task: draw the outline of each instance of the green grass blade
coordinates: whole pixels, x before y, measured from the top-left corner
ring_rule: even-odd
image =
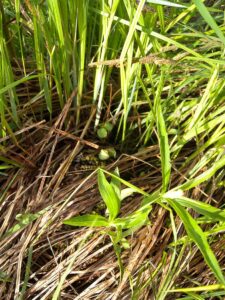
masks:
[[[147,3],[153,3],[151,4],[161,5],[180,8],[185,8],[185,6],[183,5],[174,3],[170,1],[162,0],[146,0]]]
[[[224,285],[225,283],[225,279],[223,275],[222,271],[214,254],[210,247],[202,229],[199,227],[197,223],[187,211],[179,204],[173,200],[168,199],[167,201],[176,212],[181,219],[183,223],[189,237],[189,238],[193,240],[196,245],[197,245],[203,256],[207,264],[213,272],[215,276],[220,283]]]
[[[186,293],[193,292],[200,292],[213,291],[223,289],[224,291],[225,287],[225,286],[220,284],[215,284],[211,285],[203,286],[194,287],[184,288],[172,289],[168,292],[182,292]]]
[[[25,81],[31,80],[42,76],[44,76],[40,74],[38,75],[29,75],[22,78],[18,80],[14,81],[7,85],[2,88],[0,88],[0,94],[2,94],[11,89],[17,86],[22,83],[27,82]]]
[[[222,210],[218,208],[216,208],[206,203],[188,198],[186,197],[181,197],[179,198],[174,198],[173,201],[174,201],[185,207],[190,208],[191,208],[200,214],[208,217],[214,221],[220,221],[225,222],[225,211]],[[166,198],[166,195],[163,196]]]
[[[26,291],[28,287],[29,276],[31,271],[32,259],[33,250],[33,246],[30,246],[28,250],[28,256],[25,270],[25,274],[22,287],[19,298],[18,300],[22,300],[26,297],[24,297]]]
[[[25,59],[24,54],[23,37],[20,26],[20,0],[15,0],[15,4],[16,20],[16,24],[19,40],[20,49],[22,62],[23,66],[23,71],[26,76],[26,74]]]
[[[77,116],[76,123],[79,124],[80,114],[80,108],[82,95],[83,91],[84,79],[85,61],[86,55],[86,48],[87,28],[87,13],[88,1],[81,1],[77,0],[77,12],[78,16],[77,17],[78,21],[79,41],[80,39],[79,47],[80,49],[79,54],[79,68],[78,73],[79,71],[78,80],[78,85],[77,104]]]
[[[169,184],[170,179],[171,167],[170,158],[170,154],[168,138],[165,122],[162,111],[161,102],[161,93],[163,88],[164,82],[164,72],[161,72],[161,77],[159,81],[158,88],[156,93],[155,102],[155,113],[157,121],[157,126],[159,143],[160,147],[161,164],[162,172],[162,191],[164,192],[166,191]]]
[[[115,178],[121,182],[121,183],[130,188],[134,190],[133,191],[147,197],[148,198],[152,199],[148,201],[148,204],[152,203],[158,200],[159,198],[159,192],[154,193],[156,194],[149,195],[148,193],[127,181],[106,170],[98,169],[105,173]]]
[[[100,45],[98,51],[98,60],[101,61],[107,59],[108,51],[108,44],[110,35],[112,31],[112,27],[114,19],[114,17],[120,1],[118,0],[114,0],[112,3],[111,7],[107,6],[103,1],[101,2],[102,8],[102,12],[108,16],[108,19],[104,17],[102,19],[102,25],[100,28],[100,34],[101,32],[100,39]],[[100,114],[102,109],[102,105],[105,86],[106,74],[106,68],[102,65],[101,67],[101,65],[96,68],[94,88],[93,99],[94,104],[98,98],[97,109],[95,124],[95,128],[98,126],[100,118]],[[93,9],[94,12],[95,8],[91,8]],[[106,12],[107,10],[111,12]]]
[[[19,124],[19,120],[17,111],[17,107],[19,103],[19,102],[16,91],[13,86],[10,85],[14,83],[14,76],[9,55],[6,41],[4,37],[3,30],[2,14],[0,14],[0,75],[1,73],[0,80],[0,88],[4,87],[5,86],[12,86],[7,90],[8,98],[9,96],[9,101],[8,101],[10,105],[13,119],[16,124]],[[6,100],[5,103],[7,103]]]
[[[21,162],[21,164],[18,162],[11,159],[9,159],[1,155],[0,156],[0,163],[2,161],[8,164],[10,164],[17,167],[22,167],[23,166]]]
[[[150,36],[154,37],[169,44],[176,46],[178,48],[182,49],[188,53],[189,53],[195,57],[198,58],[198,61],[202,61],[208,63],[209,65],[213,65],[218,64],[223,65],[225,64],[225,60],[219,59],[212,59],[200,54],[189,47],[186,46],[186,45],[176,41],[176,40],[169,37],[165,35],[159,33],[144,26],[141,26],[137,24],[135,27],[135,29],[141,32],[144,32]],[[114,16],[114,20],[119,22],[129,27],[131,26],[131,22],[122,18],[120,18],[116,16]],[[109,14],[104,12],[104,13],[100,11],[97,9],[92,8],[91,10],[104,16],[109,17]]]
[[[79,243],[77,250],[68,258],[67,263],[68,263],[66,269],[61,275],[57,286],[51,299],[54,300],[59,300],[61,297],[61,293],[63,289],[63,285],[65,282],[68,275],[70,274],[74,267],[74,264],[79,254],[81,253],[82,249],[87,241],[90,237],[91,236],[93,236],[93,234],[90,229],[82,238],[82,239]]]
[[[195,178],[192,179],[187,181],[187,182],[180,186],[175,189],[187,190],[197,186],[203,182],[210,179],[217,171],[225,165],[225,156],[223,156],[219,161],[215,162],[214,163],[212,167]]]
[[[44,44],[43,38],[43,34],[41,31],[39,22],[40,20],[35,16],[33,16],[34,36],[34,45],[35,55],[38,72],[42,74],[44,76],[39,77],[39,81],[40,89],[44,89],[43,90],[45,94],[45,99],[48,110],[51,115],[52,111],[52,106],[51,95],[49,89],[48,82],[48,78],[45,64],[44,59],[45,54],[43,52],[43,42]]]
[[[129,32],[128,33],[122,50],[121,53],[120,57],[121,61],[123,61],[127,53],[130,46],[132,40],[134,36],[134,33],[136,29],[136,26],[140,17],[142,11],[145,4],[145,0],[140,0],[139,4],[131,23],[129,28]]]
[[[220,39],[223,44],[225,45],[225,37],[223,33],[220,29],[219,27],[213,18],[204,4],[201,0],[193,0],[193,1],[197,8],[199,12],[207,23],[215,32]]]
[[[212,92],[216,85],[218,81],[217,81],[219,74],[219,68],[217,65],[216,67],[213,71],[212,69],[212,75],[208,83],[204,93],[201,100],[198,105],[189,126],[189,130],[196,126],[196,123],[199,122],[199,119],[204,117],[204,115],[207,111],[207,106],[211,105],[210,104],[210,97]]]

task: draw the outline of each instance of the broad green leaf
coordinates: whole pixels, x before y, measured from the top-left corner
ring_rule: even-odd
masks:
[[[215,32],[220,39],[223,44],[225,45],[225,37],[223,33],[211,15],[206,7],[202,1],[198,0],[193,0],[193,1],[197,8],[199,12],[202,16],[204,19],[208,24]]]
[[[113,173],[114,174],[119,177],[117,178],[116,177],[112,177],[111,182],[112,183],[110,183],[114,190],[121,202],[121,183],[119,179],[118,179],[120,177],[119,170],[120,169],[116,168]]]
[[[114,223],[117,227],[119,225],[124,229],[126,229],[142,226],[147,223],[147,219],[146,215],[142,214],[140,214],[134,217],[133,215],[131,218],[131,216],[124,218],[119,218],[115,219]]]
[[[113,224],[117,226],[120,225],[123,229],[127,229],[135,227],[145,225],[148,220],[148,215],[150,212],[152,208],[150,205],[149,207],[143,210],[144,211],[139,210],[134,213],[129,215],[129,216],[122,218],[118,218],[113,221]]]
[[[147,196],[143,197],[141,204],[142,207],[148,204],[149,202],[149,197],[145,197]]]
[[[63,224],[74,226],[78,226],[95,227],[105,227],[109,226],[108,220],[102,216],[100,215],[85,215],[81,216],[73,217],[69,219],[63,221]]]
[[[133,191],[142,195],[148,198],[148,204],[152,204],[153,202],[157,202],[160,198],[160,191],[156,191],[155,193],[150,195],[142,189],[121,178],[112,173],[107,171],[108,170],[104,170],[104,174],[105,173],[109,175],[113,178],[117,178],[122,183],[126,186],[132,189],[133,189]],[[99,170],[100,170],[102,171],[103,170],[99,168]]]
[[[120,208],[120,200],[117,194],[114,189],[106,179],[106,178],[102,170],[100,168],[98,171],[98,185],[100,193],[108,209],[109,213],[109,219],[110,221],[114,219],[118,215]]]
[[[168,199],[167,201],[176,212],[182,221],[189,237],[197,245],[203,256],[205,260],[205,261],[213,272],[218,281],[222,284],[225,284],[225,280],[222,271],[214,254],[209,245],[206,237],[204,233],[197,223],[192,217],[179,203],[174,201],[175,200]]]

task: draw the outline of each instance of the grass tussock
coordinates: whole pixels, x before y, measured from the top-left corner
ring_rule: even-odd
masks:
[[[224,91],[224,1],[118,1],[40,1],[0,1],[0,185],[0,299],[157,299],[223,299],[225,293],[224,262],[224,165],[225,118]]]

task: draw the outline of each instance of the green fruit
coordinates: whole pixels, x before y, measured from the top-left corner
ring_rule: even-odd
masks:
[[[110,157],[115,158],[116,156],[116,150],[113,148],[108,148],[107,150],[109,154]]]
[[[105,160],[109,159],[110,156],[107,150],[102,149],[99,154],[98,156],[100,160]]]
[[[106,122],[104,125],[104,127],[107,131],[108,133],[112,131],[113,127],[113,124],[109,123],[111,122]]]
[[[106,129],[104,128],[100,128],[97,130],[97,134],[100,139],[105,139],[108,135],[108,133]]]

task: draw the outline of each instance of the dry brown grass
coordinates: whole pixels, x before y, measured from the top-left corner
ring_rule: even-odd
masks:
[[[181,252],[179,260],[170,270],[169,266],[173,253],[173,248],[169,246],[173,239],[172,229],[170,225],[168,211],[155,204],[150,216],[151,224],[140,229],[129,238],[130,248],[123,251],[122,256],[125,272],[121,282],[120,274],[115,254],[109,238],[101,233],[101,229],[73,228],[62,224],[63,220],[72,216],[90,212],[97,209],[101,200],[98,190],[95,172],[77,170],[73,159],[82,151],[96,151],[97,142],[89,138],[88,129],[95,111],[93,110],[83,130],[62,130],[72,100],[72,96],[59,117],[55,120],[54,125],[49,127],[46,122],[40,122],[24,129],[18,135],[20,139],[20,148],[15,144],[11,146],[8,155],[14,154],[14,158],[20,161],[23,165],[16,174],[15,168],[9,172],[9,177],[1,182],[5,196],[0,205],[1,226],[0,231],[0,267],[7,275],[9,279],[0,283],[0,299],[18,299],[25,279],[27,280],[26,289],[22,299],[51,299],[53,294],[64,274],[69,273],[62,283],[61,294],[61,299],[131,299],[132,289],[140,289],[140,294],[136,299],[155,299],[155,294],[160,288],[164,278],[170,273],[172,286],[176,284],[185,287],[195,280],[199,281],[203,284],[215,282],[196,247],[177,248],[177,257]],[[153,146],[132,155],[123,155],[115,162],[109,164],[106,168],[112,171],[117,165],[120,171],[121,177],[150,193],[158,189],[161,185],[161,176],[159,166],[159,151],[158,146]],[[19,214],[39,212],[46,209],[41,216],[23,228],[10,235],[6,235],[7,231],[18,222],[14,219]],[[125,215],[135,210],[140,203],[141,197],[136,194],[128,198],[123,205],[121,214]],[[224,262],[224,252],[225,240],[224,236],[220,236],[212,246],[222,266]],[[185,170],[178,171],[180,156],[173,170],[173,186],[185,180]],[[179,236],[185,234],[179,219],[175,218]],[[198,197],[205,197],[200,190],[194,190]],[[222,197],[217,190],[217,201],[222,201]],[[175,299],[175,294],[168,294],[167,299]],[[215,192],[211,190],[211,198],[207,195],[212,202]],[[27,149],[27,156],[22,152],[21,147]],[[32,256],[30,266],[28,261],[29,252]],[[156,270],[156,275],[150,280]]]

